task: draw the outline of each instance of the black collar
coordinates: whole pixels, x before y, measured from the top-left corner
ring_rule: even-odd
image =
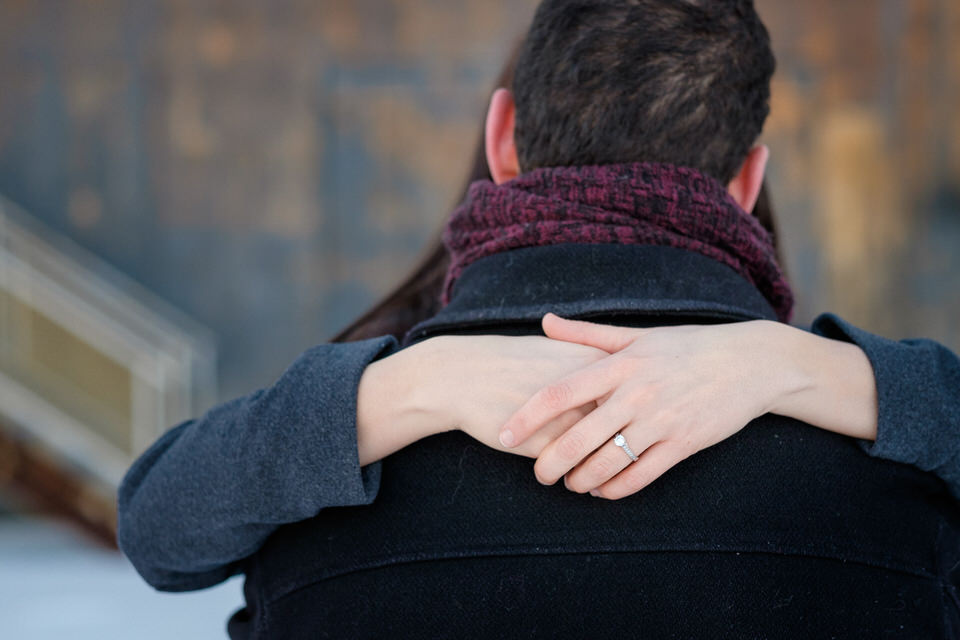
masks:
[[[415,326],[407,335],[405,342],[409,343],[450,329],[508,322],[538,321],[548,312],[571,318],[624,315],[651,318],[677,317],[732,321],[759,319],[777,320],[774,310],[754,286],[729,267],[702,255],[684,250],[657,246],[601,244],[563,244],[508,251],[481,259],[466,268],[454,288],[450,304],[432,318]]]

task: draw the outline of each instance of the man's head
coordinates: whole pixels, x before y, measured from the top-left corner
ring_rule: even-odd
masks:
[[[542,167],[644,162],[659,162],[695,168],[723,182],[745,209],[752,210],[763,174],[767,153],[764,147],[754,147],[769,111],[770,81],[775,64],[767,32],[749,0],[544,0],[538,9],[516,65],[513,93],[499,91],[492,101],[487,130],[487,153],[494,179],[501,182],[523,172]]]

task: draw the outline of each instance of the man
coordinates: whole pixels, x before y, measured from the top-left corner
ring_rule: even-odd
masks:
[[[680,464],[639,495],[613,503],[537,484],[524,460],[488,450],[457,432],[426,439],[383,461],[381,492],[373,506],[328,509],[315,518],[281,528],[247,564],[246,607],[231,620],[232,637],[655,637],[949,637],[959,629],[953,572],[960,559],[960,514],[941,482],[917,469],[866,457],[852,440],[768,415],[733,437]],[[774,63],[765,29],[748,0],[546,0],[539,8],[517,64],[514,92],[497,91],[487,121],[487,157],[496,185],[477,186],[446,232],[452,259],[444,311],[411,331],[410,342],[446,333],[534,334],[544,311],[639,326],[786,318],[792,302],[764,240],[747,219],[761,185],[768,152],[755,144],[768,112],[769,82]],[[612,444],[632,460],[631,442],[618,440]]]

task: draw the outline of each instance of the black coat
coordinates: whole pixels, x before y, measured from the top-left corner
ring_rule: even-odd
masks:
[[[327,509],[314,519],[281,527],[247,565],[246,608],[230,621],[233,638],[405,637],[836,638],[866,637],[951,638],[960,633],[956,584],[960,562],[960,511],[942,481],[913,467],[868,457],[854,440],[769,414],[728,439],[686,460],[638,494],[614,503],[536,483],[530,460],[490,450],[457,432],[428,438],[384,460],[380,493],[371,506]],[[411,331],[410,342],[443,333],[533,334],[545,312],[639,326],[725,322],[776,317],[756,289],[731,269],[695,253],[659,247],[604,245],[562,245],[513,251],[480,260],[465,271],[446,310]]]

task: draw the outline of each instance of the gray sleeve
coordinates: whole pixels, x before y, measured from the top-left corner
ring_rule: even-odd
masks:
[[[862,448],[872,456],[909,464],[934,473],[947,483],[954,496],[960,499],[960,358],[945,347],[931,340],[919,339],[892,341],[861,330],[832,314],[823,314],[815,320],[812,330],[819,335],[856,344],[866,353],[874,370],[878,395],[878,434],[875,442],[860,441]]]
[[[172,428],[138,459],[124,477],[118,496],[118,545],[149,584],[163,591],[184,591],[209,587],[242,570],[242,560],[256,551],[279,525],[310,518],[326,507],[370,504],[379,488],[379,463],[360,469],[356,441],[356,408],[358,383],[366,365],[397,347],[395,339],[384,337],[353,343],[322,345],[304,352],[273,386],[214,408],[203,416]]]

